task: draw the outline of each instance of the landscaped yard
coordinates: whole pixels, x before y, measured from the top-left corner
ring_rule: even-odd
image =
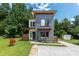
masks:
[[[9,44],[9,39],[0,38],[0,56],[25,56],[29,55],[30,50],[32,46],[32,44],[28,41],[20,41],[20,38],[16,38],[16,45],[14,46],[8,46]]]
[[[31,43],[34,45],[35,44],[45,46],[55,46],[62,47],[66,47],[66,46],[58,42],[56,43],[46,43],[39,42],[35,43]]]
[[[64,40],[67,42],[74,44],[79,45],[79,40],[75,39],[70,39],[72,40]]]

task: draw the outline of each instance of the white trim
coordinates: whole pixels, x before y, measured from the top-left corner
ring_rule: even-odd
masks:
[[[29,40],[30,38],[30,29],[29,31]]]
[[[30,19],[29,22],[29,27],[31,27],[31,22],[35,22],[35,19]]]
[[[29,30],[29,39],[32,40],[34,38],[32,38],[30,33],[33,32],[35,32],[35,30]]]

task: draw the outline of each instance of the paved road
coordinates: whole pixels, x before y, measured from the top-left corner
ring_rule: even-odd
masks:
[[[79,56],[79,46],[74,45],[63,41],[58,41],[61,43],[67,46],[68,47],[61,47],[49,46],[38,46],[38,49],[37,56]]]

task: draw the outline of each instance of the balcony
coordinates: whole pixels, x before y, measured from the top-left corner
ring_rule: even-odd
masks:
[[[36,29],[46,31],[44,30],[48,31],[51,30],[51,27],[40,27]]]

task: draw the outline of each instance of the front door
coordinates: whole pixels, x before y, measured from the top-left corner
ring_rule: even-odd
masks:
[[[35,42],[35,32],[32,32],[32,36],[33,34],[32,38]]]

